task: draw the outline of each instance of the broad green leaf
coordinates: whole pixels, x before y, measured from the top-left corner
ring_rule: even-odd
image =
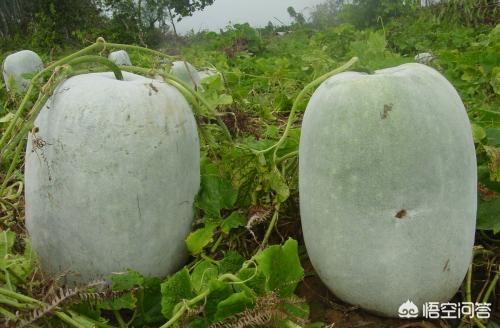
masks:
[[[126,291],[138,286],[142,286],[144,279],[139,273],[131,270],[123,273],[117,273],[110,276],[110,279],[112,283],[112,290],[117,291]],[[130,292],[114,299],[105,300],[99,303],[99,308],[109,310],[132,309],[136,308],[137,302],[137,298],[135,293]]]
[[[229,105],[233,103],[233,99],[232,96],[225,94],[223,94],[219,96],[218,101],[218,105]]]
[[[483,146],[489,158],[489,165],[488,165],[490,172],[490,180],[496,182],[500,182],[500,148],[498,148],[490,146]]]
[[[194,320],[189,323],[187,327],[190,328],[209,328],[210,326],[210,324],[206,318],[195,318]]]
[[[237,274],[238,278],[239,278],[243,281],[245,281],[245,285],[252,289],[256,293],[259,295],[264,295],[267,291],[267,278],[265,274],[261,271],[253,267],[249,267],[247,268],[242,268]]]
[[[310,309],[308,304],[305,301],[301,303],[296,303],[292,304],[286,303],[283,306],[284,310],[288,313],[292,315],[292,317],[306,319],[309,317]]]
[[[201,82],[204,88],[205,88],[205,92],[215,90],[215,91],[223,89],[223,85],[222,80],[220,75],[216,74],[214,75],[208,76],[202,79]]]
[[[221,274],[226,273],[234,273],[238,272],[241,268],[244,262],[244,259],[238,252],[234,251],[228,251],[225,255],[223,259],[219,261],[219,271]]]
[[[270,176],[269,180],[270,186],[276,193],[278,202],[283,202],[289,197],[290,193],[289,187],[283,177],[279,171],[275,166],[270,174]]]
[[[0,257],[0,268],[4,267],[4,264],[8,265],[9,271],[14,274],[11,277],[11,282],[17,284],[26,282],[26,281],[34,270],[37,269],[36,264],[36,254],[32,251],[31,244],[29,239],[25,239],[25,248],[23,254],[11,254],[7,257],[3,258]]]
[[[162,323],[164,322],[164,317],[161,312],[162,309],[161,304],[162,295],[161,294],[161,280],[156,277],[144,277],[143,290],[142,289],[143,297],[138,298],[137,309],[143,314],[134,321],[134,327],[155,326],[155,324]]]
[[[490,190],[495,192],[500,193],[500,182],[497,182],[490,180],[490,170],[486,162],[485,164],[478,165],[477,170],[478,168],[478,181],[483,185]]]
[[[497,95],[500,95],[500,67],[495,67],[492,72],[492,77],[490,81],[490,85],[491,85],[494,91]]]
[[[247,222],[246,218],[242,214],[237,211],[233,211],[226,219],[224,219],[221,225],[221,229],[224,233],[228,234],[230,231],[232,229],[240,227],[245,226]]]
[[[116,291],[129,290],[137,286],[141,286],[144,282],[144,277],[135,271],[130,270],[123,273],[115,273],[111,275],[110,279],[112,283],[112,289]]]
[[[479,199],[478,203],[477,220],[477,229],[482,230],[492,230],[494,234],[500,232],[500,198],[493,198],[492,200],[486,201]]]
[[[161,288],[162,300],[161,298],[162,313],[165,318],[169,319],[172,317],[174,308],[177,303],[184,299],[189,299],[195,296],[192,289],[192,285],[190,277],[188,270],[185,267],[179,271],[165,281],[161,284]]]
[[[471,125],[473,137],[475,143],[480,143],[486,136],[486,132],[482,126],[472,123]]]
[[[500,146],[500,128],[487,128],[486,131],[488,143],[488,145],[495,146]]]
[[[109,310],[132,309],[136,308],[137,300],[137,299],[135,295],[131,293],[129,293],[122,296],[112,299],[108,300],[104,300],[99,303],[98,306],[100,309]]]
[[[195,255],[201,253],[204,247],[208,245],[213,239],[213,235],[214,231],[218,224],[209,222],[210,223],[206,223],[204,227],[197,230],[189,234],[186,240],[187,247],[191,254]]]
[[[100,325],[105,325],[107,321],[103,318],[98,318],[96,319],[90,318],[80,313],[77,313],[71,310],[70,314],[71,318],[85,327],[97,327]]]
[[[219,218],[221,209],[229,209],[233,207],[237,198],[237,191],[232,186],[231,181],[220,176],[214,166],[209,166],[206,171],[202,176],[201,183],[201,190],[198,196],[197,202],[197,206],[205,211],[205,213]]]
[[[222,301],[229,297],[230,295],[234,293],[233,288],[229,284],[222,282],[218,280],[212,280],[209,284],[210,293],[206,300],[205,307],[205,315],[211,323],[213,321],[218,309],[218,304]]]
[[[275,245],[271,246],[254,256],[254,258],[258,264],[258,270],[263,273],[266,278],[266,287],[267,291],[276,291],[282,297],[284,297],[292,295],[298,283],[303,277],[304,271],[300,263],[298,252],[298,245],[296,240],[288,239],[283,246]]]
[[[218,321],[222,320],[253,306],[253,302],[252,298],[248,296],[245,292],[238,292],[240,293],[235,293],[218,303],[217,308],[215,316],[215,320]]]
[[[217,279],[218,275],[218,269],[216,265],[206,260],[203,260],[197,263],[191,275],[191,279],[193,287],[197,292],[200,292],[207,288],[210,281],[214,279]]]

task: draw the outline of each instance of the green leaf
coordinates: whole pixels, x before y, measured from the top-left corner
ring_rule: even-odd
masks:
[[[129,293],[119,297],[109,300],[105,300],[101,301],[98,305],[100,309],[109,310],[133,309],[136,307],[137,300],[136,296],[131,293]]]
[[[206,260],[202,260],[196,265],[191,275],[191,279],[193,287],[197,292],[200,292],[207,288],[210,281],[214,279],[217,279],[218,275],[218,269],[216,265]]]
[[[304,301],[303,303],[290,304],[286,303],[283,305],[284,311],[285,309],[287,313],[291,314],[292,317],[299,318],[307,319],[309,317],[310,311],[309,305]]]
[[[215,315],[215,320],[220,321],[237,313],[241,312],[250,307],[254,305],[252,298],[247,295],[248,294],[242,291],[242,292],[232,294],[232,295],[218,303],[217,308]]]
[[[15,116],[13,113],[9,113],[5,115],[6,116],[0,117],[0,123],[7,123],[11,121]],[[0,108],[1,110],[1,106]]]
[[[311,323],[307,324],[305,328],[324,328],[324,323],[318,322],[313,322],[315,323]]]
[[[161,288],[162,300],[161,298],[162,313],[165,318],[169,319],[172,317],[174,308],[181,300],[185,299],[189,299],[195,296],[192,289],[192,285],[188,270],[185,267],[179,271],[165,281],[161,284]]]
[[[500,95],[500,67],[495,67],[492,72],[492,77],[490,81],[490,85],[491,85],[494,91],[497,95]]]
[[[473,138],[475,143],[480,143],[486,136],[486,132],[484,129],[484,128],[479,125],[472,123],[471,125]]]
[[[206,214],[219,217],[221,209],[228,209],[233,207],[237,198],[237,191],[232,186],[231,181],[219,176],[216,168],[212,165],[207,165],[206,172],[202,175],[201,184],[201,189],[196,203],[198,207],[204,210]]]
[[[211,323],[213,321],[218,309],[218,304],[223,300],[229,297],[233,293],[233,289],[229,284],[222,282],[218,280],[212,280],[209,284],[210,293],[206,300],[205,307],[205,315]]]
[[[224,233],[228,234],[232,229],[240,227],[245,226],[247,222],[246,218],[240,213],[238,211],[234,211],[225,219],[223,221],[221,225],[221,229]]]
[[[492,230],[494,234],[500,232],[500,215],[499,217],[500,209],[500,198],[493,198],[492,200],[486,201],[479,199],[478,203],[477,220],[477,229],[482,230]]]
[[[490,173],[490,180],[496,182],[500,182],[500,148],[498,148],[490,146],[483,146],[490,160],[488,165]]]
[[[144,282],[144,278],[137,272],[130,270],[123,273],[116,273],[110,276],[110,279],[112,283],[112,290],[117,291],[124,291],[129,290],[137,286],[141,286]],[[137,298],[135,294],[130,292],[117,298],[101,301],[98,308],[108,310],[133,309],[137,306]]]
[[[246,281],[245,285],[252,289],[253,291],[259,295],[264,295],[267,291],[267,277],[263,273],[263,272],[253,267],[249,267],[247,268],[243,268],[237,273],[237,277],[241,279],[242,281]]]
[[[288,198],[290,194],[290,190],[283,177],[279,171],[275,166],[270,174],[270,178],[269,181],[271,189],[273,189],[276,193],[278,202],[283,202]]]
[[[16,237],[15,233],[9,230],[2,230],[4,231],[0,231],[0,258],[4,258],[6,255],[10,253],[12,248],[14,244],[15,238]]]
[[[208,328],[210,325],[207,319],[203,318],[196,318],[191,321],[187,327],[190,328]]]
[[[231,250],[226,253],[224,258],[223,259],[219,261],[219,271],[221,274],[226,273],[234,273],[238,272],[241,268],[244,262],[244,258],[236,251]]]
[[[111,275],[110,279],[112,283],[112,289],[116,291],[129,290],[137,286],[141,286],[144,282],[144,277],[135,271],[129,270],[128,272],[122,273],[115,273]]]
[[[187,247],[191,254],[195,255],[201,253],[204,247],[208,245],[213,239],[213,233],[218,224],[211,222],[206,223],[204,227],[190,233],[186,239],[186,243]]]
[[[143,290],[142,289],[143,296],[138,298],[138,303],[137,307],[142,315],[137,317],[132,326],[136,327],[153,326],[157,326],[157,324],[164,321],[164,317],[161,312],[162,309],[161,304],[162,295],[161,294],[161,279],[154,277],[144,277]]]
[[[35,255],[32,251],[30,241],[25,239],[25,249],[23,254],[15,253],[13,252],[12,248],[15,242],[16,234],[9,230],[0,231],[0,269],[9,269],[11,284],[17,284],[25,282],[36,267],[35,262]]]
[[[487,128],[486,131],[487,136],[488,144],[492,146],[500,146],[500,129],[498,128]]]
[[[229,105],[233,103],[233,99],[232,96],[225,94],[223,94],[219,96],[218,101],[218,105]]]
[[[263,273],[266,278],[266,287],[267,291],[276,291],[282,297],[284,297],[292,295],[298,283],[303,277],[304,271],[300,263],[298,252],[298,242],[292,239],[288,239],[283,246],[277,245],[271,246],[254,256],[254,258],[258,264],[258,270]]]

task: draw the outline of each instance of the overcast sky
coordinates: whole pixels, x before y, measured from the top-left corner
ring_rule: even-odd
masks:
[[[226,27],[230,21],[232,24],[248,22],[253,26],[265,26],[270,20],[276,25],[281,24],[273,17],[275,17],[287,24],[291,21],[287,11],[288,6],[293,6],[297,12],[303,12],[307,17],[308,9],[319,3],[323,2],[323,0],[215,0],[214,4],[205,8],[202,12],[197,12],[191,17],[186,17],[176,25],[179,33],[183,34],[192,29],[196,32],[200,30],[212,30],[217,31],[221,28]]]

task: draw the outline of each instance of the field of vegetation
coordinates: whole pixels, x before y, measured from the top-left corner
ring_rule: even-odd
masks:
[[[318,6],[308,21],[290,9],[296,21],[290,26],[255,28],[243,23],[229,26],[220,33],[201,32],[179,37],[170,35],[166,41],[151,32],[146,39],[135,37],[135,30],[125,35],[111,22],[74,31],[65,42],[57,31],[47,33],[57,24],[41,13],[33,24],[39,24],[32,34],[11,36],[0,44],[0,60],[16,50],[33,49],[43,58],[46,69],[25,94],[9,93],[4,83],[0,87],[0,326],[13,327],[382,327],[500,327],[500,303],[497,284],[500,274],[500,43],[500,8],[496,1],[467,1],[463,0],[422,8],[416,5],[394,5],[397,1],[361,1],[357,4],[340,6],[334,1]],[[471,122],[478,167],[478,211],[473,262],[453,302],[491,302],[491,320],[464,317],[460,320],[403,320],[382,318],[342,302],[328,291],[316,274],[307,256],[300,223],[298,184],[298,155],[301,120],[310,96],[319,84],[338,68],[368,73],[414,61],[416,54],[430,52],[434,58],[428,64],[443,74],[459,92]],[[127,50],[134,66],[119,66],[120,70],[153,77],[160,75],[181,90],[191,104],[196,117],[201,145],[201,188],[195,201],[195,221],[185,243],[190,255],[186,266],[166,278],[145,277],[134,271],[113,274],[108,281],[97,281],[83,286],[64,286],[64,277],[49,277],[40,271],[24,222],[24,155],[28,133],[38,112],[61,81],[69,76],[110,69],[97,57],[106,58],[110,50]],[[212,68],[222,73],[202,79],[202,87],[194,91],[169,73],[171,61],[185,59],[198,68]],[[38,148],[49,147],[39,140]]]

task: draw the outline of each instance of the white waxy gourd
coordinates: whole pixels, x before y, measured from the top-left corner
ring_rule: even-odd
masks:
[[[63,272],[72,272],[67,277],[69,283],[82,283],[117,272],[133,269],[145,275],[164,276],[180,267],[187,256],[185,241],[191,227],[193,216],[193,202],[200,185],[199,143],[195,119],[189,104],[177,89],[163,82],[124,72],[124,81],[117,80],[111,73],[93,73],[72,77],[60,84],[35,121],[35,133],[29,136],[26,154],[26,225],[44,271],[54,275]]]
[[[477,198],[476,159],[470,124],[462,101],[453,86],[435,70],[422,64],[406,64],[396,67],[377,71],[373,74],[346,72],[328,79],[316,90],[307,107],[303,121],[300,145],[299,183],[302,226],[306,245],[312,263],[321,279],[339,298],[373,312],[387,316],[398,316],[398,307],[409,299],[421,310],[423,302],[440,302],[449,300],[457,291],[466,273],[471,260],[475,229]]]
[[[185,61],[175,61],[172,63],[171,74],[175,76],[193,88],[201,88],[201,80],[198,72],[194,66],[189,63]]]
[[[8,91],[11,89],[9,84],[13,83],[14,87],[17,92],[23,92],[27,90],[30,80],[25,77],[26,74],[31,75],[35,74],[41,71],[44,66],[42,60],[35,52],[28,50],[22,50],[6,57],[3,64],[3,77]]]
[[[209,77],[217,75],[221,75],[221,73],[215,69],[207,68],[199,71],[198,72],[200,78],[200,80],[202,80]]]
[[[108,55],[108,59],[114,63],[119,66],[132,66],[132,64],[128,54],[125,50],[121,50],[112,52]]]

